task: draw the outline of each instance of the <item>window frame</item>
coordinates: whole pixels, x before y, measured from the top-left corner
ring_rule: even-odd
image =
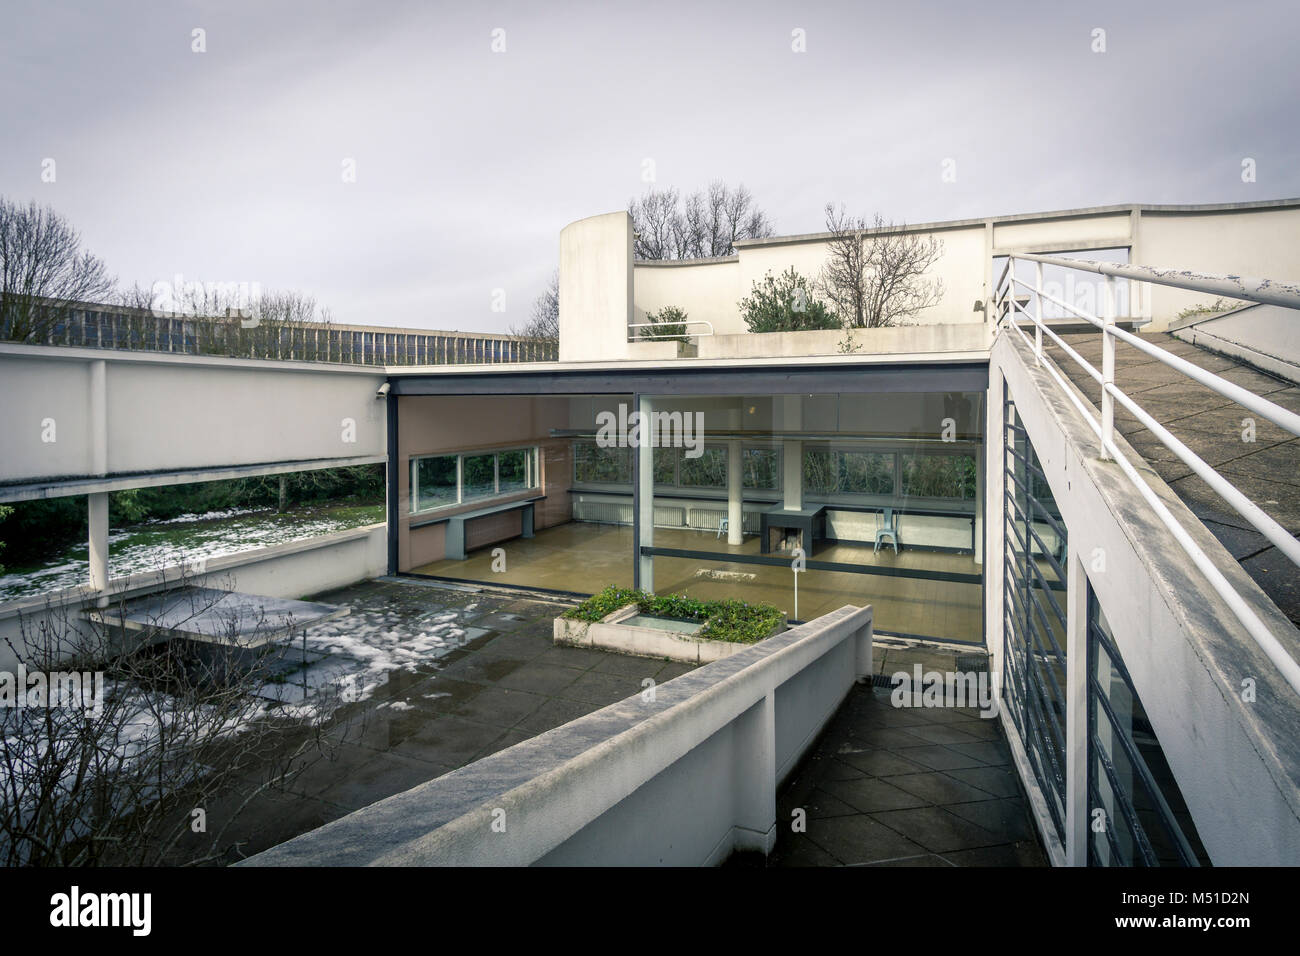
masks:
[[[442,510],[461,507],[467,504],[481,504],[541,490],[541,457],[539,444],[491,449],[474,449],[433,453],[409,456],[408,512],[413,515],[427,515]],[[423,508],[419,508],[419,463],[425,459],[456,458],[456,501]],[[493,490],[490,494],[466,499],[465,494],[465,458],[487,457],[493,457]],[[505,492],[501,492],[501,478],[500,455],[520,451],[525,452],[525,488]]]

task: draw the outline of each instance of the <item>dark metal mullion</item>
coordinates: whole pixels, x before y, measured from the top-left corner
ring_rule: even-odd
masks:
[[[1042,649],[1042,640],[1036,636],[1039,629],[1031,622],[1026,634],[1034,641],[1032,645],[1026,644],[1030,652],[1027,659],[1036,666],[1035,655],[1041,655],[1044,659],[1048,658],[1047,652]],[[1056,696],[1064,703],[1067,698],[1055,676],[1048,667],[1048,674],[1053,688],[1056,692]],[[1058,662],[1065,663],[1064,655],[1057,654],[1056,658]]]
[[[1168,805],[1135,743],[1121,725],[1108,698],[1093,673],[1088,674],[1091,691],[1097,693],[1097,700],[1105,714],[1110,725],[1132,765],[1139,780],[1154,802],[1157,816],[1165,829],[1173,839],[1185,866],[1195,866],[1199,863],[1174,819],[1172,810]],[[1129,691],[1134,689],[1129,684]]]
[[[1032,637],[1035,630],[1029,614],[1015,593],[1015,589],[1008,585],[1007,592],[1011,595],[1016,608],[1022,611],[1026,624],[1027,631],[1024,635],[1017,628],[1015,633],[1025,650],[1025,666],[1027,683],[1031,677],[1036,676],[1038,666],[1034,659],[1037,643],[1032,645],[1026,637]],[[1055,719],[1055,715],[1048,709],[1055,743],[1063,750],[1064,744],[1064,736]],[[1049,673],[1049,679],[1061,698],[1066,698],[1057,682],[1054,674]],[[1034,674],[1029,674],[1032,667]]]
[[[1004,676],[1006,680],[1006,688],[1010,690],[1010,702],[1014,705],[1011,709],[1014,723],[1023,736],[1026,732],[1023,723],[1024,696],[1020,684],[1020,675],[1012,655],[1007,655],[1007,659],[1004,663]],[[1004,624],[1012,623],[1007,619]]]
[[[1103,831],[1107,837],[1107,842],[1111,849],[1114,859],[1123,862],[1125,859],[1125,855],[1114,836],[1113,827],[1108,824]],[[1089,788],[1090,801],[1094,807],[1104,809],[1102,798],[1094,780],[1090,779]]]
[[[1044,723],[1041,716],[1035,714],[1035,707],[1039,711],[1043,710],[1040,699],[1030,692],[1025,699],[1028,705],[1026,715],[1027,722],[1033,729],[1025,742],[1027,751],[1031,753],[1031,758],[1039,767],[1038,777],[1047,798],[1048,807],[1059,836],[1063,836],[1064,824],[1057,801],[1064,805],[1064,771],[1056,759],[1057,754],[1047,743],[1043,731]],[[1044,761],[1050,766],[1050,775]]]
[[[1018,450],[1014,446],[1010,446],[1008,449],[1015,458],[1023,463],[1027,469],[1036,473],[1044,482],[1048,481],[1047,477],[1044,471],[1038,466],[1029,461],[1028,457],[1024,455]]]
[[[1041,678],[1035,663],[1031,656],[1027,661],[1026,672],[1028,684],[1034,693],[1034,700],[1039,705],[1047,719],[1044,724],[1052,736],[1051,742],[1054,747],[1054,753],[1063,753],[1065,745],[1065,734],[1058,722],[1055,714],[1048,704],[1048,698],[1043,689]],[[1064,770],[1063,765],[1060,769],[1062,782],[1064,782]],[[1051,683],[1056,686],[1054,676]]]
[[[387,543],[388,573],[395,576],[398,572],[399,555],[400,517],[398,431],[398,397],[393,390],[389,379],[390,390],[386,396],[387,508]]]
[[[1064,630],[1068,630],[1068,619],[1066,615],[1060,608],[1052,595],[1053,588],[1047,582],[1027,548],[1026,543],[1020,536],[1019,531],[1013,525],[1012,529],[1021,548],[1021,553],[1026,556],[1026,564],[1033,569],[1035,576],[1040,583],[1041,589],[1047,597],[1056,615]],[[1060,582],[1061,590],[1065,589],[1064,582]],[[1060,656],[1064,657],[1063,651]]]
[[[1049,738],[1049,730],[1043,718],[1041,699],[1031,693],[1026,698],[1030,705],[1027,717],[1036,730],[1031,735],[1033,745],[1040,750],[1051,772],[1050,776],[1045,775],[1042,783],[1064,804],[1065,773],[1057,752]]]
[[[1042,627],[1037,627],[1031,617],[1029,621],[1032,626],[1031,633],[1036,634],[1045,633],[1050,646],[1050,651],[1041,639],[1036,642],[1034,646],[1036,652],[1040,653],[1045,657],[1052,655],[1059,661],[1063,662],[1067,659],[1065,652],[1060,649],[1053,634],[1048,620],[1040,602],[1035,599],[1030,602],[1042,623]]]
[[[1042,691],[1034,684],[1037,673],[1037,666],[1033,658],[1033,650],[1029,642],[1018,628],[1013,628],[1013,636],[1017,637],[1021,646],[1025,649],[1024,679],[1027,689],[1042,697]],[[1062,751],[1064,747],[1064,736],[1050,708],[1043,708],[1051,721],[1043,726],[1049,726],[1053,737],[1052,742]],[[1014,590],[1008,587],[1008,591],[1012,596],[1017,608],[1023,607],[1016,598]],[[1050,675],[1053,686],[1059,693],[1060,689],[1054,675]],[[1032,625],[1025,613],[1026,626],[1032,629]],[[1023,698],[1028,703],[1031,697],[1027,692]]]
[[[1017,486],[1038,509],[1058,533],[1066,538],[1066,532],[1064,526],[1060,524],[1058,518],[1052,515],[1045,507],[1040,499],[1030,493],[1028,487],[1018,479],[1012,471],[1007,472]]]
[[[1039,582],[1043,591],[1052,605],[1055,615],[1062,625],[1063,629],[1068,627],[1067,623],[1068,619],[1057,603],[1052,595],[1052,591],[1057,589],[1065,590],[1066,584],[1058,577],[1057,588],[1053,588],[1046,580],[1029,551],[1027,541],[1021,538],[1019,531],[1013,524],[1012,528],[1021,547],[1021,553],[1026,556],[1026,564],[1033,569],[1035,576]]]
[[[1041,549],[1043,557],[1048,561],[1055,573],[1057,580],[1063,582],[1065,578],[1065,571],[1048,548],[1033,526],[1035,522],[1020,507],[1017,501],[1011,498],[1016,514],[1026,523],[1027,529]],[[1028,500],[1034,503],[1041,510],[1043,505],[1031,495],[1027,495]],[[1064,529],[1057,527],[1056,529],[1064,538]],[[1050,523],[1055,524],[1052,520]]]
[[[1136,812],[1118,779],[1117,772],[1105,751],[1098,736],[1094,733],[1091,738],[1091,743],[1095,751],[1097,761],[1104,770],[1118,806],[1133,835],[1143,859],[1143,865],[1157,867],[1158,862],[1144,830],[1136,816]]]
[[[639,592],[642,588],[640,559],[641,555],[640,524],[640,509],[641,491],[640,472],[641,466],[639,448],[632,448],[632,522],[633,536],[632,547],[633,569],[633,588]],[[638,411],[638,422],[640,407],[640,393],[633,393],[631,411]],[[651,520],[653,528],[653,471],[651,489],[652,493],[651,512]]]

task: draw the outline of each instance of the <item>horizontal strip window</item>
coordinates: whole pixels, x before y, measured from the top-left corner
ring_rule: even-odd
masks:
[[[410,486],[409,509],[412,514],[422,514],[474,502],[486,502],[540,488],[539,452],[536,446],[521,448],[478,452],[470,451],[437,455],[413,456],[410,460]]]
[[[819,445],[804,443],[802,455],[803,490],[807,500],[828,503],[858,503],[874,498],[887,505],[902,499],[969,502],[974,507],[978,489],[976,453],[903,450],[872,445]],[[667,447],[653,449],[654,483],[656,490],[682,489],[726,491],[729,455],[726,445],[707,444],[694,456],[689,449]],[[632,480],[632,447],[604,447],[592,441],[574,441],[574,483],[581,485],[630,485]],[[783,449],[776,445],[746,445],[742,447],[742,489],[755,492],[780,492],[783,488]]]
[[[869,565],[820,561],[809,559],[804,564],[807,570],[819,570],[871,575],[929,580],[967,584],[983,584],[983,575],[939,571],[883,565]],[[638,550],[642,556],[656,556],[693,559],[715,563],[728,563],[791,567],[791,558],[749,554],[643,546]]]

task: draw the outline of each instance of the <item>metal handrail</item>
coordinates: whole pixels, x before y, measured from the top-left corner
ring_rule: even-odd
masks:
[[[703,325],[707,327],[707,332],[689,333],[685,332],[679,333],[661,333],[657,335],[650,335],[634,336],[634,338],[649,339],[656,339],[665,338],[674,339],[679,338],[683,335],[694,336],[715,336],[715,330],[710,320],[686,319],[679,322],[657,323],[628,323],[628,329],[652,328],[660,328],[666,325],[686,326],[691,325]]]
[[[999,280],[994,302],[1006,311],[1002,322],[1015,331],[1097,435],[1103,459],[1114,460],[1176,540],[1294,690],[1300,695],[1300,666],[1188,533],[1115,443],[1113,409],[1119,403],[1300,568],[1300,542],[1144,410],[1114,383],[1114,343],[1118,338],[1291,433],[1300,435],[1300,416],[1115,326],[1114,281],[1121,277],[1300,309],[1300,286],[1268,280],[1165,270],[1040,255],[1012,254]],[[1045,292],[1042,280],[1043,264],[1098,273],[1106,277],[1105,314],[1100,318]],[[1102,333],[1103,359],[1101,371],[1084,359],[1042,320],[1042,303],[1044,298],[1098,328]],[[1081,400],[1051,359],[1044,355],[1042,341],[1044,333],[1103,388],[1100,420]],[[1032,284],[1015,276],[1016,259],[1036,262],[1036,277]],[[1036,294],[1034,315],[1016,300],[1014,289],[1018,284]],[[1031,341],[1016,318],[1019,312],[1035,327],[1035,339]]]

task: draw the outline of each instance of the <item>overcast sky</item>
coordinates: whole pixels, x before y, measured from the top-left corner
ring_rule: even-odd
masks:
[[[820,231],[826,201],[844,202],[853,212],[915,222],[1129,202],[1200,203],[1300,197],[1299,4],[1287,2],[1070,3],[933,2],[556,3],[84,2],[6,0],[0,26],[0,195],[50,204],[68,217],[124,284],[185,279],[301,289],[331,307],[339,322],[500,331],[523,320],[556,264],[559,229],[573,220],[621,208],[647,187],[642,174],[652,160],[656,184],[691,191],[716,178],[749,186],[781,234]],[[1242,182],[1242,159],[1255,159],[1256,182]],[[492,311],[494,289],[505,289],[505,313]],[[55,159],[55,182],[41,181],[46,159]],[[343,161],[355,161],[356,182],[344,182]],[[206,52],[193,52],[195,29],[202,29]],[[504,30],[504,52],[492,51],[497,29]]]

